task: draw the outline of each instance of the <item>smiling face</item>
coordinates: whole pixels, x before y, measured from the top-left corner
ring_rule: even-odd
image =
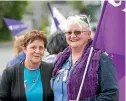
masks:
[[[44,53],[45,47],[44,46],[44,42],[41,40],[34,40],[34,41],[30,43],[30,41],[26,47],[25,47],[24,51],[26,55],[26,59],[25,62],[27,66],[29,66],[33,64],[34,65],[39,65],[41,63],[42,57]]]
[[[66,38],[67,42],[71,48],[76,48],[80,49],[84,47],[88,42],[88,41],[90,38],[90,31],[85,28],[81,28],[76,24],[72,24],[68,26],[68,29],[66,33]],[[75,32],[80,31],[80,34]],[[72,32],[71,34],[69,33]]]

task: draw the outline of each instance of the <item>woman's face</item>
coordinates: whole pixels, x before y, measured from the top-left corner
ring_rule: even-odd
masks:
[[[72,24],[74,25],[70,25],[69,28],[66,33],[66,38],[67,42],[71,48],[79,48],[79,49],[84,47],[88,42],[88,41],[90,38],[90,33],[91,35],[90,31],[85,28],[82,28],[82,29],[76,24]]]
[[[44,47],[44,42],[41,40],[35,40],[31,43],[28,43],[28,44],[24,50],[24,51],[26,55],[26,60],[24,60],[28,62],[26,63],[29,63],[32,64],[30,63],[34,64],[38,64],[42,61],[42,57],[44,53],[45,48]]]

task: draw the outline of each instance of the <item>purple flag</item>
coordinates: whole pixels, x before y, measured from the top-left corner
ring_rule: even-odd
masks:
[[[97,28],[95,37],[93,43],[93,47],[104,50],[105,51],[111,56],[114,63],[116,67],[118,79],[120,91],[120,101],[123,101],[125,98],[126,97],[121,95],[125,95],[125,85],[124,87],[125,81],[122,82],[122,77],[123,79],[124,81],[125,74],[125,12],[123,10],[125,7],[125,1],[121,1],[121,4],[117,7],[115,7],[107,1],[105,1],[103,7],[101,17]]]
[[[8,28],[12,34],[14,36],[18,35],[20,32],[28,28],[28,26],[19,20],[17,20],[6,18],[5,17],[3,18]]]
[[[53,11],[50,4],[51,3],[47,3],[48,7],[53,19],[56,27],[58,31],[59,29],[60,31],[59,24],[60,24],[57,18],[54,16]]]

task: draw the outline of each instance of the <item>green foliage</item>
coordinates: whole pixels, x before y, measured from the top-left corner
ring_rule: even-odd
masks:
[[[47,35],[48,37],[49,34],[48,25],[49,27],[48,23],[49,25],[48,17],[44,17],[42,20],[41,26],[40,30],[44,31]]]
[[[100,5],[88,5],[89,13],[89,14],[91,17],[91,21],[96,21],[97,23],[97,18],[96,20],[94,16],[96,13],[96,11],[98,8],[100,13]]]
[[[87,5],[82,2],[84,1],[67,1],[73,8],[74,9],[79,10],[79,13],[82,14],[90,15],[91,17],[91,21],[95,21],[96,20],[94,16],[95,14],[96,9],[97,9],[101,6],[99,5],[95,5],[89,4]],[[95,1],[94,0],[94,2],[95,2]]]
[[[42,17],[42,21],[41,25],[40,30],[44,31],[47,35],[48,37],[49,35],[49,29],[48,31],[49,22],[48,18],[49,12],[47,5],[47,1],[44,1],[42,2],[43,12],[45,12],[43,16]]]
[[[3,17],[15,19],[20,20],[22,19],[24,13],[25,13],[27,5],[28,5],[28,1],[0,1],[0,41],[1,41],[5,40],[4,41],[13,39],[12,38],[12,36],[7,27],[4,21],[3,22]]]
[[[73,8],[79,10],[79,11],[82,15],[83,13],[88,15],[89,13],[88,6],[82,3],[84,1],[66,1],[71,5],[72,5]]]

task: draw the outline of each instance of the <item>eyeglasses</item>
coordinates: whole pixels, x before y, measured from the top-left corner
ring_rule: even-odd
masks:
[[[87,31],[82,31],[76,30],[72,32],[72,31],[65,32],[65,34],[70,35],[73,33],[75,35],[79,35],[83,32],[89,32]]]

